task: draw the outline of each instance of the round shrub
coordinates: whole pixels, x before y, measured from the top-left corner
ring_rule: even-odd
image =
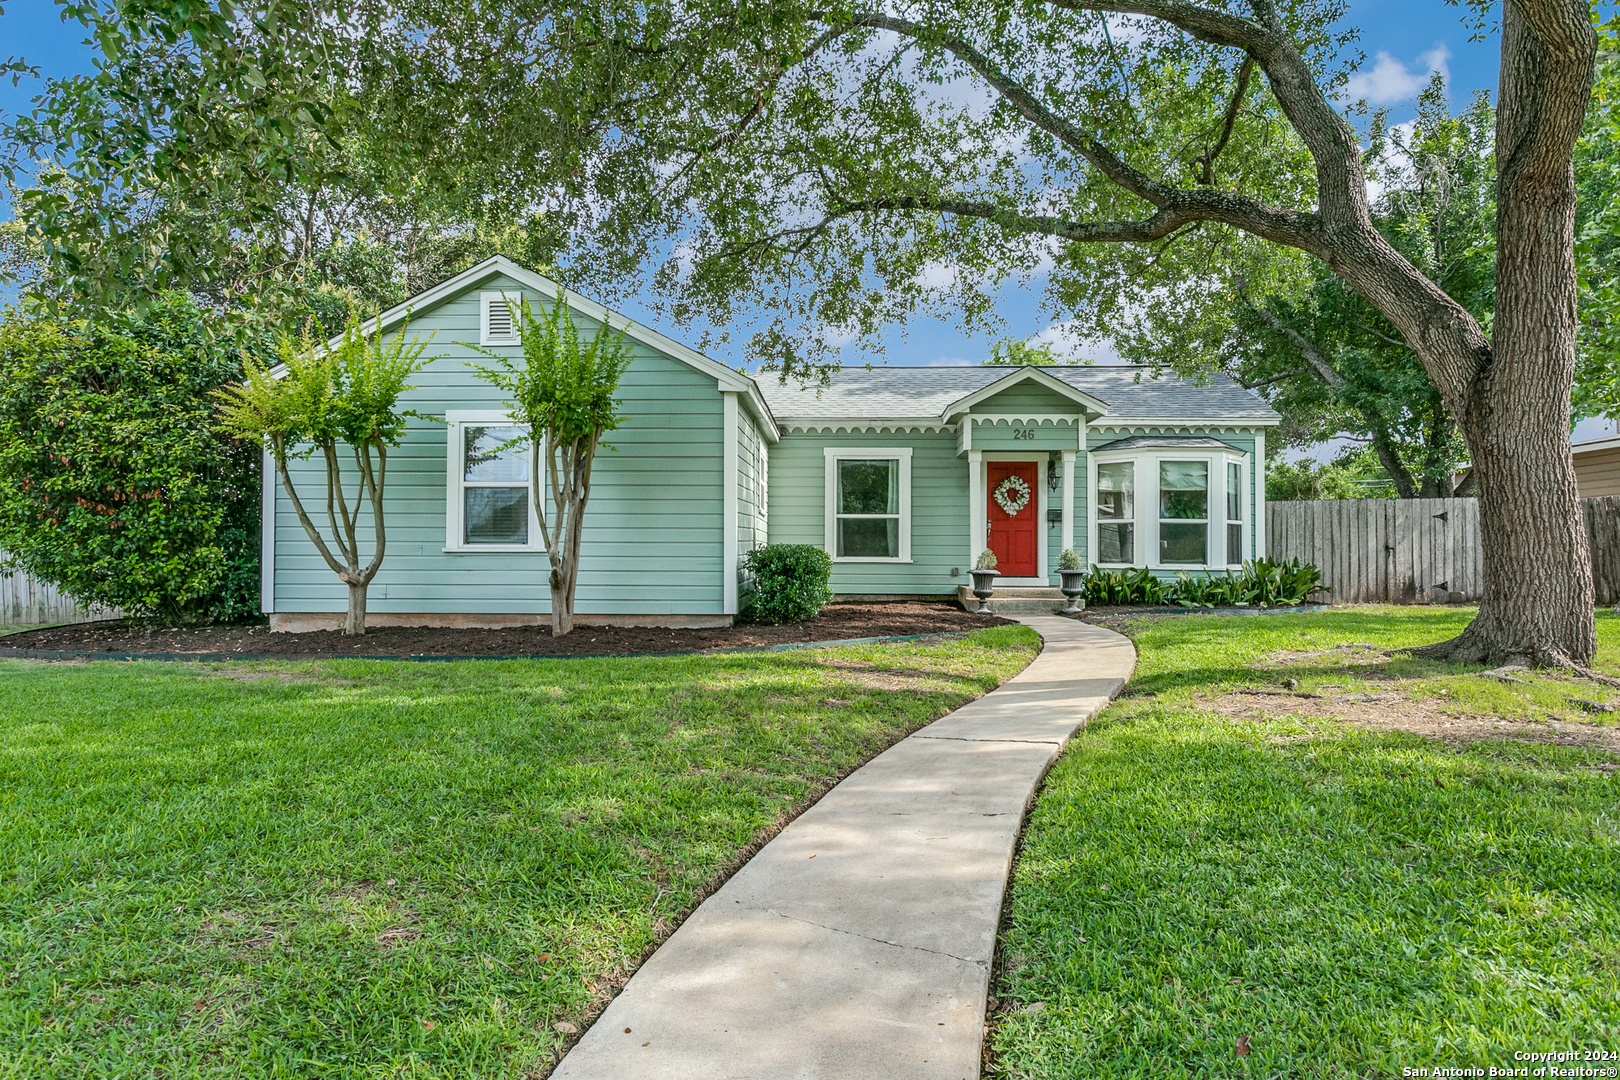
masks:
[[[119,607],[139,615],[175,621],[254,619],[258,610],[259,449],[223,435],[214,422],[210,391],[241,373],[236,349],[205,334],[208,314],[184,296],[173,294],[140,316],[97,327],[8,309],[0,319],[0,547],[10,564],[86,603]]]
[[[743,564],[754,580],[748,599],[747,615],[754,621],[771,624],[799,621],[815,617],[833,596],[830,586],[831,559],[823,549],[808,545],[772,544],[755,549],[745,557]]]

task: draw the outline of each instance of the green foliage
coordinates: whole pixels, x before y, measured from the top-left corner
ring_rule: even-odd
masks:
[[[1282,501],[1363,498],[1368,492],[1355,483],[1343,468],[1335,464],[1321,462],[1310,459],[1302,459],[1296,462],[1274,461],[1268,464],[1266,475],[1266,494],[1269,501]]]
[[[1000,626],[944,641],[737,654],[404,664],[350,660],[227,664],[0,662],[0,786],[6,805],[0,836],[0,971],[0,1075],[15,1079],[176,1080],[447,1078],[482,1080],[544,1075],[569,1041],[554,1024],[589,1025],[605,986],[631,969],[769,829],[874,753],[1017,673],[1040,646],[1028,628]]]
[[[1286,562],[1263,559],[1248,561],[1239,573],[1226,572],[1197,575],[1182,572],[1168,584],[1146,568],[1108,570],[1093,566],[1085,580],[1087,605],[1104,607],[1177,605],[1193,607],[1290,606],[1305,601],[1321,582],[1320,570],[1312,564],[1303,564],[1296,558]]]
[[[1221,347],[1224,365],[1240,382],[1252,386],[1284,417],[1280,443],[1304,446],[1347,435],[1370,445],[1399,497],[1450,496],[1453,476],[1468,456],[1455,422],[1423,367],[1392,325],[1371,305],[1323,265],[1291,287],[1268,292],[1249,286],[1229,292],[1231,331]],[[1420,96],[1411,128],[1390,126],[1382,113],[1373,117],[1367,153],[1368,173],[1381,191],[1372,208],[1375,227],[1407,258],[1489,329],[1494,302],[1495,246],[1494,111],[1483,93],[1458,115],[1451,114],[1443,81],[1437,76]],[[1124,351],[1142,358],[1164,359],[1154,351],[1162,312],[1148,312],[1147,335],[1133,338]]]
[[[980,553],[974,565],[974,569],[981,570],[994,570],[998,564],[998,559],[994,552],[987,548]]]
[[[509,396],[514,417],[533,431],[541,432],[550,447],[586,441],[592,443],[627,420],[618,410],[617,389],[623,374],[633,356],[622,331],[605,324],[583,341],[563,292],[549,310],[536,315],[526,300],[517,306],[522,325],[522,364],[502,353],[479,348],[496,362],[494,367],[475,366],[476,374]]]
[[[1060,555],[1058,566],[1058,570],[1078,570],[1083,569],[1085,565],[1079,554],[1072,548],[1065,548]]]
[[[216,392],[223,428],[239,437],[263,444],[272,454],[286,492],[306,533],[331,570],[350,587],[346,634],[364,634],[364,591],[386,555],[384,496],[387,450],[402,440],[407,418],[418,414],[398,407],[399,396],[413,388],[407,381],[426,364],[421,357],[428,343],[407,336],[405,325],[387,338],[379,327],[368,337],[358,314],[352,311],[342,336],[326,347],[306,336],[299,341],[285,336],[279,341],[280,373],[247,359],[243,379]],[[325,538],[305,509],[286,467],[290,457],[308,457],[319,453],[324,469],[330,536]],[[352,507],[345,496],[339,445],[349,448],[358,474],[356,497]],[[374,548],[369,561],[362,561],[359,531],[365,503],[370,503]]]
[[[616,390],[633,356],[622,329],[616,330],[606,321],[585,341],[573,320],[566,293],[559,294],[551,308],[536,315],[525,300],[516,306],[521,326],[522,364],[494,350],[471,346],[496,361],[494,367],[475,366],[478,376],[507,394],[512,416],[530,432],[530,486],[536,510],[544,506],[544,478],[550,477],[552,514],[539,513],[539,522],[550,563],[551,622],[553,635],[566,634],[572,627],[584,511],[588,502],[594,458],[604,436],[628,419],[620,413]],[[542,448],[546,459],[546,471],[539,469]]]
[[[981,362],[981,366],[999,366],[1056,365],[1074,362],[1059,356],[1050,342],[1034,344],[1020,338],[1004,338],[993,345],[989,358]]]
[[[1575,152],[1575,174],[1577,187],[1576,266],[1581,289],[1579,309],[1580,322],[1579,361],[1574,388],[1575,415],[1620,417],[1620,16],[1601,27],[1599,61],[1585,130]]]
[[[754,621],[770,624],[802,621],[816,616],[833,597],[830,581],[832,567],[831,558],[823,549],[810,545],[788,544],[769,544],[750,551],[743,559],[743,566],[753,579],[746,601],[747,616]]]
[[[1297,558],[1281,563],[1267,558],[1247,562],[1240,573],[1196,575],[1181,572],[1166,591],[1166,598],[1177,605],[1192,607],[1267,607],[1296,605],[1306,600],[1320,586],[1321,572],[1314,564],[1304,564]]]
[[[1090,606],[1156,606],[1166,602],[1166,589],[1164,583],[1146,568],[1107,570],[1094,566],[1085,579],[1085,601]]]
[[[245,620],[258,616],[259,456],[256,443],[235,443],[213,423],[210,393],[240,372],[239,359],[205,332],[206,313],[181,295],[169,295],[139,318],[100,327],[8,310],[0,321],[0,545],[14,566],[86,603],[120,607],[140,615],[171,620]]]

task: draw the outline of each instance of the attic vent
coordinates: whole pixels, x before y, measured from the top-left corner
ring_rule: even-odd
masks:
[[[499,292],[481,293],[482,324],[481,329],[481,344],[487,346],[493,345],[518,344],[520,337],[514,307],[518,300],[516,296],[508,296]]]

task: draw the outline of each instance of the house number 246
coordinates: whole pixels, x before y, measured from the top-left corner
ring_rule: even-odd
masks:
[[[1014,441],[1029,440],[1034,440],[1036,433],[1033,429],[1014,429],[1012,433],[1012,437]]]

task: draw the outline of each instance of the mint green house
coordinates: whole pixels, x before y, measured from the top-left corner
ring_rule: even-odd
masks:
[[[765,542],[820,545],[833,556],[833,589],[843,597],[953,596],[980,550],[996,551],[1004,585],[1051,586],[1062,549],[1072,546],[1089,564],[1216,572],[1264,554],[1265,436],[1280,420],[1268,406],[1223,376],[1205,385],[1132,367],[844,367],[824,389],[742,374],[638,323],[623,326],[635,355],[620,386],[625,422],[598,457],[585,521],[577,610],[580,623],[720,625],[740,611],[743,555]],[[499,392],[475,376],[479,347],[520,352],[510,301],[553,302],[556,285],[511,261],[495,257],[379,316],[384,328],[432,339],[405,406],[422,415],[389,459],[386,491],[387,555],[367,597],[372,625],[496,626],[542,622],[548,614],[547,562],[529,494],[526,455],[500,451],[515,434]],[[263,494],[262,605],[275,630],[294,631],[338,626],[346,590],[317,555],[268,467]],[[608,315],[598,304],[570,295],[575,319],[587,333]],[[312,504],[320,471],[294,466],[294,481]]]

